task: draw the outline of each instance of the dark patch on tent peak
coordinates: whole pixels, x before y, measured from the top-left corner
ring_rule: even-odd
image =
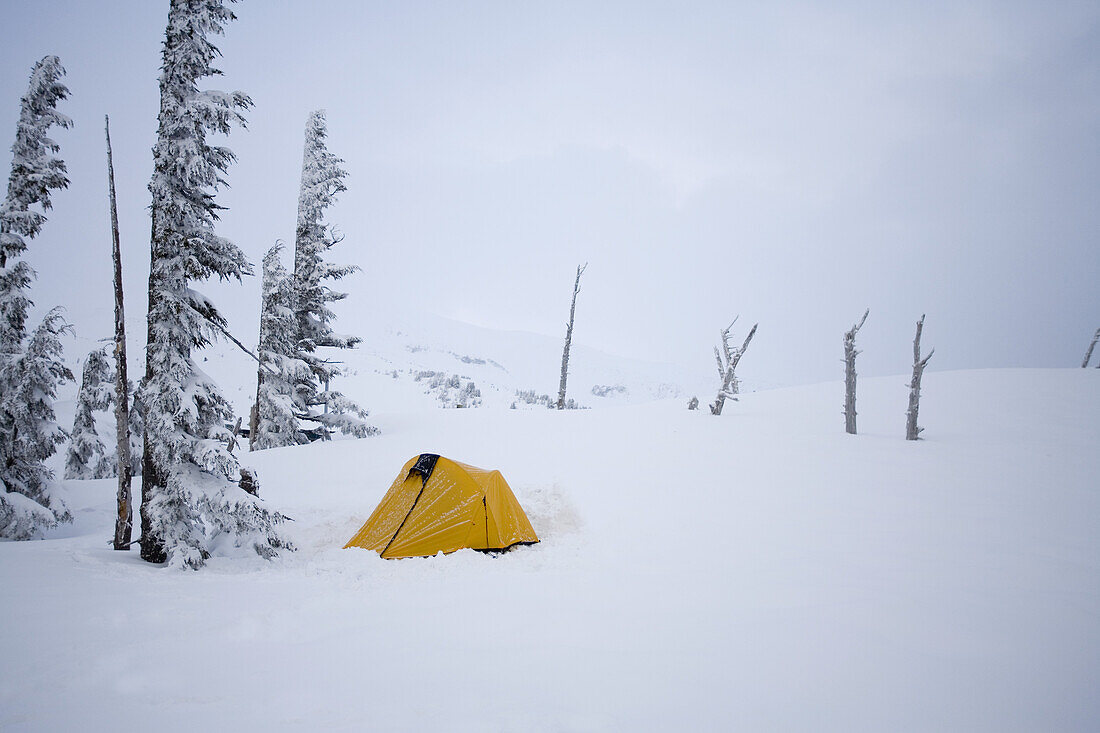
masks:
[[[410,469],[410,475],[413,473],[419,473],[422,477],[424,484],[428,481],[433,471],[440,456],[437,454],[424,453],[419,456],[417,461],[414,466]]]

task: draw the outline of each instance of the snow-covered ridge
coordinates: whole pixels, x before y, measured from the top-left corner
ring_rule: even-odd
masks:
[[[502,408],[526,406],[516,391],[531,391],[556,397],[562,349],[561,339],[521,332],[496,331],[427,314],[407,313],[391,314],[362,323],[346,320],[337,321],[338,328],[364,339],[356,349],[333,352],[332,357],[342,362],[349,375],[332,384],[372,412],[431,409],[456,405]],[[570,362],[569,395],[582,406],[594,408],[610,404],[637,403],[684,395],[684,375],[673,367],[609,355],[574,343]],[[220,342],[199,357],[240,413],[245,415],[255,392],[255,363],[231,344]],[[479,394],[474,405],[463,393],[471,383]]]

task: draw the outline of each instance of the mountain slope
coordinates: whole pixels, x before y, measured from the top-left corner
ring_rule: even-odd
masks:
[[[453,407],[460,402],[465,406],[529,407],[516,393],[522,391],[557,398],[563,341],[530,333],[497,331],[422,313],[403,311],[372,319],[370,323],[340,323],[341,328],[363,337],[363,343],[353,350],[328,350],[327,357],[343,362],[348,374],[333,385],[373,412]],[[568,395],[584,406],[642,402],[683,395],[683,376],[675,367],[613,356],[574,343],[571,356]],[[221,342],[200,355],[204,368],[221,384],[240,414],[246,414],[255,392],[255,363],[231,344]],[[461,393],[471,382],[478,393],[476,400],[463,399]]]

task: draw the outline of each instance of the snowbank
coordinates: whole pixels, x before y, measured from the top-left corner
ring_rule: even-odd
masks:
[[[266,502],[294,519],[285,531],[300,551],[272,562],[256,558],[216,560],[200,573],[145,566],[134,553],[111,552],[113,482],[68,482],[66,498],[77,520],[41,542],[0,544],[0,729],[11,730],[106,729],[122,717],[169,729],[557,731],[624,730],[1084,730],[1100,721],[1100,385],[1096,370],[993,370],[926,374],[921,413],[925,441],[904,442],[906,388],[903,376],[860,381],[860,436],[844,435],[840,383],[745,395],[718,418],[684,409],[683,400],[570,412],[488,409],[375,414],[383,436],[249,454]],[[503,471],[543,541],[496,557],[468,551],[426,559],[383,561],[371,552],[339,549],[368,516],[406,458],[431,451]]]

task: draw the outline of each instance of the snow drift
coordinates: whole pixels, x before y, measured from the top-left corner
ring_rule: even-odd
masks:
[[[1100,376],[1093,370],[991,370],[925,374],[922,442],[904,441],[905,377],[863,379],[859,387],[860,436],[844,434],[841,383],[742,395],[720,418],[684,409],[682,400],[564,412],[489,409],[374,414],[382,436],[259,452],[243,458],[259,472],[264,501],[292,518],[285,532],[300,551],[268,562],[252,554],[213,559],[201,573],[146,566],[134,554],[110,551],[114,486],[108,481],[67,481],[65,497],[76,518],[43,541],[1,544],[0,727],[6,730],[104,729],[119,719],[157,720],[164,729],[365,730],[1085,730],[1100,720],[1100,422]],[[423,559],[387,561],[368,551],[339,549],[369,515],[405,458],[427,450],[503,471],[543,542],[495,557],[469,551]]]

